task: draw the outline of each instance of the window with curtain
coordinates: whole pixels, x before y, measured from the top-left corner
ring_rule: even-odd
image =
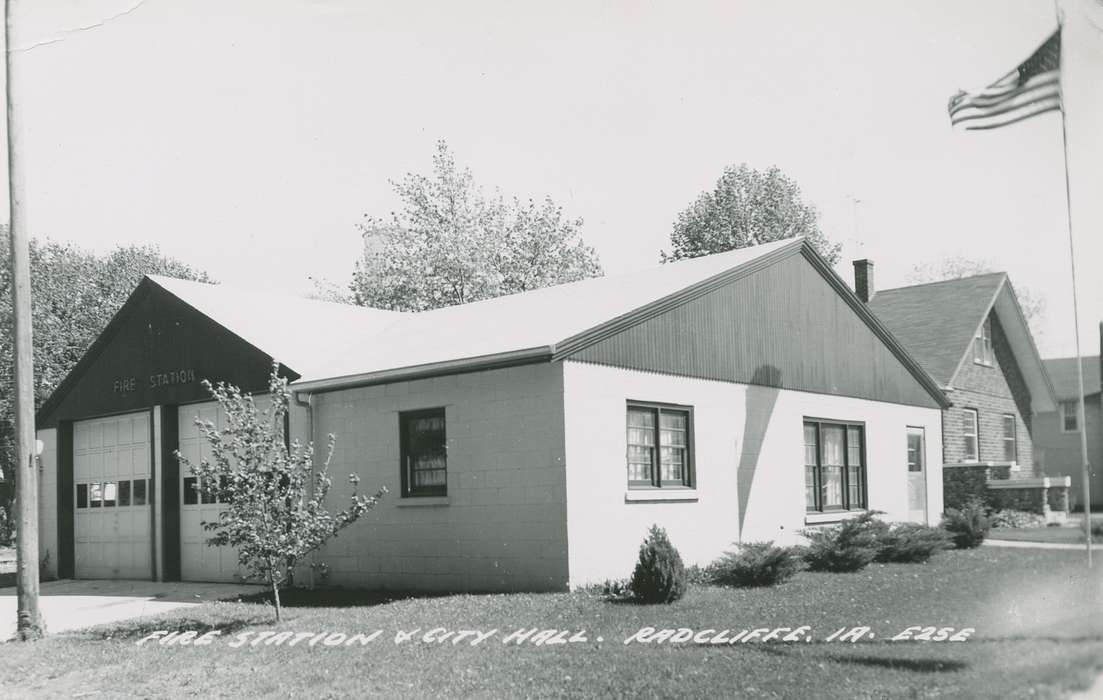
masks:
[[[678,407],[632,403],[627,407],[627,479],[630,488],[690,487],[692,483],[692,439],[691,410],[687,407]]]
[[[857,424],[805,420],[804,425],[805,481],[806,509],[812,512],[864,509],[866,505],[864,450],[864,426]]]
[[[445,409],[441,407],[400,413],[400,443],[403,497],[436,496],[447,496],[447,462]]]

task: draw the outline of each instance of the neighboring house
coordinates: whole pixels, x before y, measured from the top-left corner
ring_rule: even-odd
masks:
[[[856,292],[923,368],[938,382],[952,403],[943,415],[943,456],[946,469],[961,467],[979,474],[982,492],[985,479],[999,483],[988,483],[988,489],[1015,489],[1007,494],[988,494],[991,498],[1019,499],[1018,488],[1049,486],[1035,458],[1035,416],[1056,410],[1056,397],[1007,274],[994,273],[885,290],[874,290],[872,261],[854,261]],[[946,504],[957,505],[961,496],[947,485]],[[947,484],[966,477],[966,472],[947,472]]]
[[[1085,398],[1085,420],[1081,426],[1078,413],[1079,385],[1075,358],[1048,359],[1044,361],[1059,400],[1058,411],[1040,414],[1036,418],[1036,450],[1043,458],[1046,475],[1070,477],[1072,484],[1070,498],[1075,508],[1082,509],[1083,503],[1081,429],[1087,441],[1091,489],[1091,505],[1093,510],[1103,509],[1103,409],[1101,405],[1101,356],[1083,356],[1083,375]],[[1103,340],[1103,325],[1101,325],[1101,340]]]
[[[381,504],[317,555],[334,584],[402,589],[463,590],[553,590],[630,574],[640,543],[652,523],[665,527],[688,563],[706,564],[738,540],[794,542],[800,529],[881,509],[892,519],[935,523],[941,514],[942,392],[809,245],[797,239],[469,304],[420,313],[398,313],[261,294],[164,278],[146,278],[37,416],[43,453],[42,545],[63,576],[207,581],[232,579],[238,572],[232,551],[205,546],[201,522],[217,516],[218,504],[201,502],[172,452],[200,459],[208,448],[193,426],[195,415],[218,422],[219,411],[199,385],[200,379],[227,380],[251,391],[264,391],[272,358],[277,358],[296,395],[289,427],[294,437],[338,438],[331,468],[335,504],[348,492],[341,475],[356,473],[364,489],[389,488]]]

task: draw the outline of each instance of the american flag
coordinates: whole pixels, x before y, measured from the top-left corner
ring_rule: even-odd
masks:
[[[951,124],[969,130],[980,130],[991,129],[1014,123],[1045,112],[1061,109],[1059,72],[1061,40],[1061,33],[1059,28],[1032,55],[1016,68],[990,85],[976,92],[959,92],[951,98],[948,106]]]

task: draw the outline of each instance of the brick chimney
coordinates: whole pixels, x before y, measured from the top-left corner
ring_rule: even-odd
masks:
[[[874,296],[876,291],[874,281],[874,261],[867,259],[862,259],[853,261],[854,269],[854,288],[857,295],[862,301],[868,303]]]

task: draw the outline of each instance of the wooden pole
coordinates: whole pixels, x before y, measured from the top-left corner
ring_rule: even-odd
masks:
[[[1072,221],[1067,130],[1067,124],[1064,94],[1062,89],[1061,100],[1061,117],[1064,166],[1067,222],[1069,245],[1073,305],[1076,362],[1078,385],[1078,415],[1077,426],[1079,430],[1081,451],[1083,504],[1087,566],[1092,568],[1091,501],[1090,478],[1090,463],[1087,451],[1085,398],[1084,394],[1083,365],[1080,348],[1077,284],[1075,251]],[[1059,56],[1059,79],[1063,85],[1063,72],[1065,47],[1062,36],[1062,44]],[[1059,31],[1063,32],[1063,14],[1058,0],[1056,3]]]
[[[12,10],[13,0],[5,0],[5,31],[8,173],[10,216],[10,235],[14,329],[15,429],[16,435],[15,466],[17,517],[17,628],[19,640],[39,639],[45,632],[39,608],[38,493],[34,415],[34,392],[29,241],[21,208],[24,189],[22,166],[16,150],[16,111],[13,101],[13,81]]]

